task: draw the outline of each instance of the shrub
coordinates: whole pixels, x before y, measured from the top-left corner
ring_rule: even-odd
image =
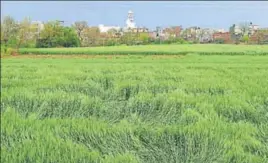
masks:
[[[5,49],[3,46],[3,51],[1,46],[1,48],[1,57],[4,56],[16,55],[17,53],[15,49],[13,48],[11,48],[9,47]]]

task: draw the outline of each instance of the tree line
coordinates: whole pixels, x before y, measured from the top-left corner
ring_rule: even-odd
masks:
[[[127,45],[150,44],[167,44],[176,42],[179,43],[186,43],[185,39],[177,38],[164,39],[160,37],[158,39],[154,39],[146,32],[126,32],[122,30],[118,30],[112,29],[105,33],[101,33],[98,27],[89,27],[86,21],[76,21],[73,25],[69,26],[65,26],[59,21],[49,21],[44,24],[42,30],[38,31],[38,28],[32,24],[31,19],[28,17],[19,22],[10,16],[5,16],[1,22],[1,45],[5,45],[7,47],[11,47],[17,49],[23,47],[32,48],[36,47],[37,48],[65,47],[79,47],[102,46]]]
[[[1,23],[1,45],[6,45],[4,46],[12,47],[17,49],[21,47],[75,47],[79,46],[79,41],[78,37],[74,28],[70,27],[66,27],[62,25],[59,21],[50,21],[44,24],[44,29],[38,32],[37,29],[32,23],[30,18],[25,18],[19,22],[15,21],[11,16],[6,16]]]
[[[187,36],[189,31],[185,30],[182,33],[180,37],[173,37],[163,38],[162,36],[158,36],[154,37],[150,36],[148,32],[127,32],[122,30],[118,30],[112,29],[105,33],[101,33],[98,27],[89,27],[86,21],[76,21],[73,25],[69,26],[65,26],[59,21],[49,21],[43,24],[43,30],[37,30],[41,28],[36,28],[28,17],[19,22],[15,21],[15,19],[10,16],[5,16],[1,22],[1,46],[10,47],[17,49],[22,47],[35,48],[68,47],[81,47],[102,46],[127,45],[152,44],[169,44],[176,43],[181,44],[198,43],[198,40],[190,41],[184,38],[184,35]],[[237,43],[241,42],[248,42],[249,40],[248,35],[242,34],[235,34],[233,26],[230,30],[232,40]],[[258,42],[266,36],[264,31],[259,33],[256,38]],[[242,32],[243,33],[247,30],[248,25],[244,24],[246,25],[241,26]]]

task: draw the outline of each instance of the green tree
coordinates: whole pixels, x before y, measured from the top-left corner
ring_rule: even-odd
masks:
[[[139,36],[138,40],[142,42],[144,44],[148,44],[149,42],[149,34],[144,32],[145,33],[140,33]]]
[[[79,42],[80,42],[75,30],[71,27],[65,27],[60,24],[60,22],[56,21],[50,21],[44,25],[44,29],[42,30],[40,34],[40,38],[37,40],[36,47],[75,47],[79,46]]]
[[[44,23],[44,28],[40,33],[40,37],[37,41],[37,47],[54,47],[61,46],[63,44],[64,38],[64,31],[63,26],[59,23],[61,22],[55,21],[50,21],[45,24]]]
[[[55,46],[56,41],[56,37],[61,37],[61,33],[62,33],[60,30],[60,23],[56,21],[50,21],[44,24],[44,28],[40,33],[40,37],[37,42],[37,47],[55,47],[56,45]]]
[[[1,44],[3,43],[5,46],[5,50],[4,50],[6,53],[6,49],[9,43],[12,42],[14,43],[16,40],[16,38],[15,38],[18,31],[18,23],[10,16],[6,16],[3,19],[2,23],[1,21]]]
[[[64,33],[63,31],[64,34],[62,42],[63,40],[63,42],[59,44],[62,45],[64,47],[77,47],[79,46],[79,42],[80,42],[78,37],[74,29],[70,27],[64,27],[63,29]]]
[[[247,43],[248,43],[249,39],[249,36],[248,35],[244,35],[242,38],[242,42]]]
[[[16,48],[17,52],[18,50],[21,46],[23,44],[27,43],[29,41],[34,39],[33,33],[33,29],[31,27],[31,22],[30,18],[23,18],[25,19],[21,21],[18,26],[18,34],[16,36]]]
[[[106,35],[107,37],[106,36],[106,41],[105,41],[107,46],[113,46],[117,44],[118,44],[118,42],[117,38],[119,35],[119,31],[113,28],[108,30]]]
[[[134,43],[136,38],[135,37],[136,34],[135,33],[130,31],[131,32],[125,32],[121,38],[120,42],[122,43],[120,44],[133,45]]]

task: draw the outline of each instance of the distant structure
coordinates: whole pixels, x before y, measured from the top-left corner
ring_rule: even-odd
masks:
[[[217,32],[213,33],[213,40],[214,42],[223,43],[232,43],[232,40],[230,32]]]
[[[106,33],[110,30],[114,30],[119,31],[120,29],[120,27],[118,26],[105,26],[101,24],[100,26],[99,24],[99,29],[101,33]]]
[[[134,14],[131,10],[127,12],[129,13],[128,14],[126,22],[126,26],[123,28],[122,28],[119,26],[105,26],[102,24],[101,23],[98,27],[101,33],[106,33],[110,30],[114,30],[118,32],[122,31],[123,32],[132,32],[136,33],[143,32],[148,32],[149,30],[147,28],[143,27],[136,27],[136,25],[134,21]]]
[[[238,26],[240,25],[234,24],[234,33],[237,35],[242,34],[242,29]]]
[[[124,32],[128,32],[139,33],[148,33],[149,31],[149,29],[145,27],[137,27],[134,21],[134,13],[130,10],[128,13],[128,14],[126,22],[126,27],[124,28]]]
[[[223,33],[227,32],[224,30],[226,29],[219,29],[217,30],[216,31],[216,32]]]
[[[253,35],[254,35],[254,32],[255,34],[257,30],[258,32],[259,26],[257,25],[252,24],[252,22],[250,22],[247,27],[243,25],[241,26],[242,25],[232,24],[234,25],[230,27],[230,29],[232,32],[234,34],[238,36],[241,35],[248,35],[249,37]]]
[[[126,22],[126,27],[129,29],[137,28],[136,27],[134,20],[134,14],[131,10],[128,12],[128,16]]]
[[[201,32],[199,38],[199,42],[202,43],[209,43],[213,41],[213,35],[215,32],[215,30],[208,28],[205,28],[201,29]],[[224,30],[221,30],[220,33],[224,33]]]
[[[31,25],[33,29],[35,34],[39,35],[40,33],[44,28],[44,23],[40,21],[33,21],[32,20]]]
[[[199,39],[201,32],[201,28],[197,26],[191,26],[193,27],[189,27],[185,29],[183,36],[183,38],[189,41],[194,41],[198,39]]]
[[[251,21],[249,27],[248,35],[251,36],[259,29],[259,26],[257,25],[253,25]]]
[[[163,28],[163,33],[165,33],[169,35],[171,37],[175,37],[173,38],[179,37],[181,32],[182,32],[182,26],[171,26],[173,27],[168,27],[164,29]]]

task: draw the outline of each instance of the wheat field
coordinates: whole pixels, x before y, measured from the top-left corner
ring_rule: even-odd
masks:
[[[65,55],[80,54],[93,55],[97,54],[108,55],[125,55],[129,54],[142,55],[184,55],[192,53],[197,53],[203,55],[216,55],[214,54],[221,55],[268,55],[268,45],[245,45],[211,44],[173,44],[171,45],[151,45],[129,46],[114,46],[106,47],[108,46],[102,47],[90,47],[68,48],[23,48],[19,49],[19,54],[61,54]]]
[[[132,162],[143,163],[268,163],[268,56],[234,55],[203,55],[192,54],[180,56],[150,56],[138,55],[83,58],[40,57],[34,58],[13,57],[1,59],[1,162],[10,163],[28,162],[75,163],[107,162],[114,163],[128,163]]]

